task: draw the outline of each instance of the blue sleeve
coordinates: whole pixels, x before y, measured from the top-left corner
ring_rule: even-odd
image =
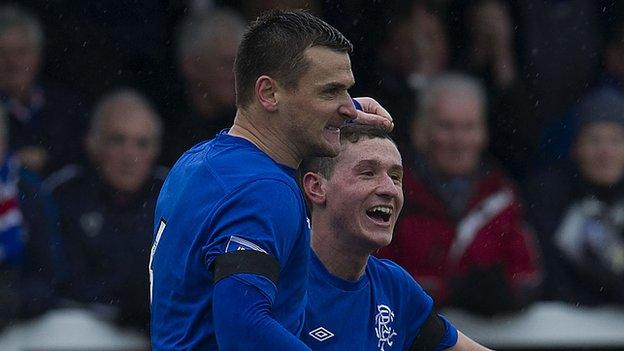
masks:
[[[444,316],[438,315],[439,318],[444,322],[445,328],[445,332],[443,338],[437,346],[436,351],[444,350],[451,347],[455,346],[458,340],[458,333],[456,327],[449,322]]]
[[[272,318],[270,312],[273,300],[255,285],[247,283],[248,279],[257,280],[265,280],[265,285],[269,286],[273,283],[265,278],[248,274],[238,274],[223,279],[215,285],[213,297],[213,314],[215,333],[219,350],[310,350],[306,345]]]
[[[431,313],[434,307],[434,301],[413,278],[412,276],[393,262],[384,260],[388,264],[395,267],[400,271],[403,277],[400,281],[404,284],[398,291],[407,291],[408,303],[409,309],[414,314],[411,322],[411,326],[408,330],[413,333],[413,339],[419,334],[422,326]],[[457,329],[448,320],[439,314],[438,316],[444,324],[445,330],[444,335],[436,347],[435,351],[443,350],[452,347],[457,343],[458,337]]]
[[[209,270],[215,258],[224,253],[243,249],[261,251],[275,258],[278,262],[281,270],[286,266],[295,243],[299,237],[300,228],[305,217],[305,211],[300,200],[300,195],[285,182],[274,179],[263,179],[254,181],[235,191],[222,202],[212,217],[214,221],[207,226],[211,229],[211,237],[209,242],[203,249],[206,265]],[[263,285],[256,286],[262,290]],[[266,289],[265,294],[272,293]],[[254,284],[249,279],[247,283]]]

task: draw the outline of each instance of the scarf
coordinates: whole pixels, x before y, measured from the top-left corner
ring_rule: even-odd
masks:
[[[18,184],[20,168],[15,157],[7,156],[0,165],[0,266],[4,265],[19,266],[22,262],[24,247],[24,241],[22,222],[23,220],[22,213],[19,207],[18,188]]]

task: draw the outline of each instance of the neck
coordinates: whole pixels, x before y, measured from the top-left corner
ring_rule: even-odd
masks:
[[[339,235],[330,231],[317,230],[318,228],[313,225],[313,233],[311,242],[311,246],[314,251],[327,270],[333,275],[348,281],[356,281],[360,279],[364,273],[369,256],[369,253],[359,253],[353,246],[345,245],[338,239]]]
[[[246,139],[255,145],[261,150],[278,163],[294,169],[298,168],[302,160],[302,156],[300,156],[292,142],[283,130],[279,128],[280,121],[273,121],[278,117],[262,113],[250,106],[249,110],[238,109],[236,115],[233,125],[228,134]]]

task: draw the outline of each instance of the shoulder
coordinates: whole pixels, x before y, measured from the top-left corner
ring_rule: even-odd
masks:
[[[259,211],[258,214],[264,217],[273,217],[284,220],[292,218],[300,219],[303,211],[305,211],[303,199],[300,190],[290,180],[267,176],[267,177],[259,176],[239,185],[227,194],[219,205],[222,208],[228,208],[232,205],[246,207],[253,210]],[[238,207],[236,211],[242,211]]]
[[[43,186],[43,182],[41,178],[37,174],[30,171],[26,169],[22,168],[19,173],[19,180],[18,185],[20,192],[28,194],[35,194],[40,191]]]
[[[43,183],[44,188],[55,196],[66,192],[79,186],[84,183],[85,174],[85,170],[82,165],[74,164],[69,164],[48,176]]]
[[[25,169],[21,169],[18,184],[18,189],[20,198],[21,206],[25,206],[29,211],[33,209],[28,206],[38,206],[43,205],[44,207],[53,205],[53,203],[51,195],[43,185],[43,182],[38,175]],[[27,212],[25,215],[29,215]]]
[[[387,286],[392,286],[401,290],[414,291],[423,292],[422,288],[406,270],[393,261],[388,259],[381,259],[370,255],[367,266],[367,269],[375,281],[381,282]]]
[[[501,190],[508,190],[517,193],[518,189],[518,185],[511,177],[507,171],[498,162],[491,158],[487,157],[484,160],[482,175],[479,179],[480,187],[489,189],[493,192]]]
[[[368,269],[377,295],[387,296],[389,302],[399,310],[404,311],[411,311],[403,316],[403,320],[409,325],[414,325],[419,326],[432,309],[434,304],[432,299],[413,278],[410,274],[397,264],[390,260],[384,259],[379,259],[371,256],[368,262]]]

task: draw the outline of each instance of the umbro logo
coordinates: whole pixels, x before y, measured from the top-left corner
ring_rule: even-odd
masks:
[[[322,342],[327,340],[333,337],[334,335],[333,333],[323,327],[319,327],[309,332],[309,335],[313,337],[315,339]]]

